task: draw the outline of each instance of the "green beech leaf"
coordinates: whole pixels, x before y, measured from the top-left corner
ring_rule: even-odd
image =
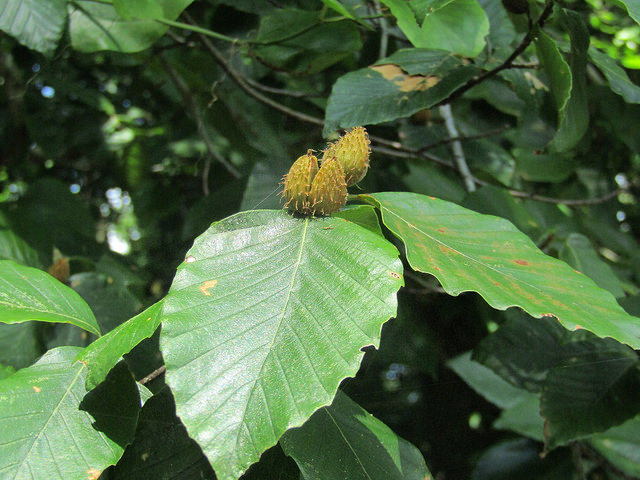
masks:
[[[570,150],[579,142],[586,132],[589,124],[589,111],[587,101],[587,86],[586,82],[587,74],[587,52],[590,40],[588,31],[580,15],[575,12],[564,10],[561,16],[571,38],[571,49],[569,55],[569,64],[572,80],[570,97],[565,108],[559,110],[559,123],[557,132],[549,146],[553,151],[563,152]]]
[[[576,343],[568,341],[570,332],[566,330],[553,319],[544,318],[535,320],[521,312],[517,312],[506,321],[497,331],[481,340],[473,352],[473,359],[485,366],[516,387],[525,389],[532,392],[540,392],[549,370],[580,350]]]
[[[466,56],[475,57],[481,52],[485,44],[484,38],[489,32],[489,21],[483,9],[476,0],[453,0],[429,5],[427,9],[416,12],[403,0],[381,0],[389,8],[397,20],[398,26],[415,47],[422,48],[443,49]],[[416,16],[421,22],[420,26],[416,20]]]
[[[613,295],[618,298],[625,296],[624,291],[619,280],[616,276],[611,267],[601,259],[588,238],[581,234],[573,233],[568,236],[558,258],[563,260],[576,269],[593,279],[598,286],[609,291]]]
[[[569,100],[572,86],[572,77],[571,70],[569,66],[562,56],[555,42],[544,32],[540,30],[535,44],[538,57],[542,66],[549,77],[549,85],[554,102],[558,112],[564,111]]]
[[[517,148],[512,151],[517,163],[517,172],[524,180],[532,182],[544,182],[559,183],[564,181],[575,172],[577,165],[576,160],[571,156],[564,154],[543,154],[526,149]]]
[[[332,405],[318,410],[302,427],[290,430],[283,436],[280,442],[285,453],[294,458],[306,480],[326,480],[347,478],[351,480],[421,480],[432,477],[418,448],[399,437],[390,429],[354,402],[345,394],[338,392]],[[322,439],[322,448],[318,448],[318,439]]]
[[[108,372],[118,361],[123,355],[129,352],[143,340],[151,336],[159,326],[162,302],[158,302],[93,342],[79,354],[77,360],[86,364],[89,370],[87,377],[87,388],[92,388],[102,381]]]
[[[405,243],[408,263],[416,270],[434,275],[449,294],[456,295],[465,291],[477,291],[492,307],[503,310],[512,306],[518,306],[534,317],[553,316],[566,328],[572,330],[582,328],[602,337],[612,337],[635,348],[640,348],[640,320],[627,314],[618,304],[610,293],[599,288],[591,279],[569,267],[566,263],[543,254],[529,238],[504,219],[476,213],[449,202],[413,193],[394,192],[359,196],[362,200],[380,207],[384,224]]]
[[[594,47],[589,47],[588,53],[589,57],[595,65],[604,75],[607,80],[612,91],[623,97],[626,102],[631,103],[640,103],[640,87],[632,82],[629,78],[626,72],[615,60],[605,53],[598,50]]]
[[[352,22],[332,22],[322,23],[321,11],[313,11],[293,9],[279,9],[263,17],[256,38],[257,44],[251,49],[254,55],[271,65],[291,71],[302,72],[306,74],[317,72],[343,59],[361,48],[361,41],[357,26]]]
[[[492,370],[472,359],[472,352],[467,352],[447,361],[447,366],[456,372],[471,388],[490,402],[504,410],[493,424],[494,428],[511,430],[526,436],[542,441],[543,421],[539,414],[539,395],[514,386]]]
[[[2,260],[0,264],[0,322],[7,323],[18,323],[32,320],[48,322],[70,323],[100,336],[100,330],[96,320],[90,308],[77,293],[57,280],[47,273],[37,269],[20,265],[12,261]]]
[[[640,369],[637,355],[633,350],[610,339],[601,339],[597,341],[583,342],[583,352],[568,359],[549,372],[542,392],[540,410],[546,421],[545,436],[548,449],[606,429],[622,423],[640,412]]]
[[[331,8],[340,14],[350,19],[357,21],[363,25],[371,28],[367,23],[359,19],[353,11],[349,8],[344,5],[338,0],[321,0],[327,7]]]
[[[14,373],[15,373],[15,369],[11,366],[0,365],[0,380],[1,380],[8,377]]]
[[[512,408],[521,402],[530,398],[532,394],[522,389],[515,387],[485,366],[471,359],[472,353],[467,352],[447,361],[447,366],[453,370],[476,392],[490,402],[501,408],[506,409]]]
[[[132,18],[143,19],[157,19],[163,17],[163,10],[160,4],[155,0],[113,0],[113,5],[120,16],[127,20]]]
[[[174,394],[179,418],[210,460],[220,480],[236,479],[290,428],[301,425],[318,408],[331,403],[341,381],[346,377],[355,375],[363,355],[361,348],[368,345],[378,346],[381,327],[396,311],[396,292],[402,284],[402,266],[396,249],[385,239],[366,229],[340,218],[297,218],[283,211],[251,211],[238,214],[216,223],[197,239],[180,267],[164,303],[162,315],[161,349],[167,366],[166,380]]]
[[[544,421],[540,414],[540,400],[539,395],[528,393],[526,397],[521,399],[518,403],[502,412],[492,425],[494,429],[510,430],[524,436],[538,441],[543,442],[544,438]]]
[[[0,6],[0,29],[17,39],[21,44],[45,54],[49,54],[54,51],[63,32],[66,18],[66,0],[4,0]]]
[[[0,259],[12,260],[21,264],[38,268],[43,266],[35,249],[32,248],[25,240],[12,230],[5,215],[0,210]]]
[[[605,432],[593,435],[589,440],[590,445],[594,448],[611,463],[630,475],[640,477],[640,416],[637,416],[623,424],[612,428]]]
[[[630,16],[640,25],[640,4],[635,0],[620,0],[625,6]]]
[[[84,386],[85,365],[73,361],[80,349],[76,347],[60,347],[49,351],[33,366],[21,370],[0,382],[0,477],[21,480],[44,478],[55,480],[85,480],[98,477],[105,468],[117,462],[135,426],[139,405],[135,383],[129,374],[126,387],[121,379],[114,388],[106,388],[105,395],[86,397],[87,391]],[[106,428],[115,439],[93,427],[98,425]],[[80,401],[85,397],[84,405],[92,414],[79,408]],[[134,396],[126,396],[127,391]]]
[[[338,212],[334,213],[333,216],[341,218],[357,224],[381,236],[383,235],[375,208],[369,205],[348,205]]]
[[[131,20],[122,17],[112,4],[95,2],[91,0],[77,0],[69,5],[69,31],[73,47],[77,50],[83,52],[92,52],[104,50],[112,50],[127,53],[134,53],[148,48],[170,28],[162,23],[148,17],[151,12],[154,18],[173,20],[194,0],[155,0],[154,3],[161,8],[162,13],[161,17],[155,17],[158,13],[156,8],[148,9],[139,9],[129,1],[121,0],[117,2],[119,7],[125,14],[142,13],[143,18],[135,18]],[[146,0],[145,5],[150,2]]]
[[[338,79],[334,86],[327,105],[324,132],[327,134],[339,128],[346,128],[360,125],[375,124],[407,117],[418,111],[431,107],[448,96],[480,71],[477,66],[469,65],[454,67],[456,62],[449,60],[443,64],[448,68],[440,68],[441,64],[437,63],[433,71],[417,75],[411,75],[405,72],[402,66],[391,62],[396,61],[391,57],[379,62],[375,65],[348,73]],[[437,53],[441,58],[450,59],[448,55],[443,56],[441,51]]]

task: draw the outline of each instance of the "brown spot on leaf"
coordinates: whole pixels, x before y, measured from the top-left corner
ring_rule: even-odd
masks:
[[[87,479],[90,480],[97,480],[100,476],[102,472],[100,470],[93,468],[91,468],[86,472],[88,476]]]
[[[522,259],[517,259],[513,262],[519,265],[527,266],[531,264],[527,261]]]
[[[409,75],[403,71],[400,67],[394,64],[373,65],[368,68],[377,72],[387,80],[393,82],[401,92],[422,91],[427,90],[435,85],[439,82],[439,78],[434,76],[414,75]]]
[[[204,295],[209,296],[212,294],[208,290],[216,286],[218,282],[218,280],[209,280],[202,283],[204,284],[199,287],[199,289]]]
[[[574,330],[579,330],[583,329],[583,326],[581,325],[576,325],[574,328]]]
[[[498,282],[494,281],[495,282],[491,282],[496,286],[500,286],[502,285]]]
[[[185,260],[186,263],[193,263],[197,260],[196,259],[194,256],[190,255],[186,257]]]
[[[446,231],[446,229],[442,228],[438,228],[437,231],[441,233],[445,233]]]
[[[392,278],[396,279],[400,279],[401,277],[401,275],[399,273],[392,271],[390,274]]]
[[[34,386],[32,387],[33,389],[36,393],[40,393],[41,392],[41,388],[37,386]]]

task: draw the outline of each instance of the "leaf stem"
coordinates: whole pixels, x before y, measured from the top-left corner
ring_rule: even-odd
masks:
[[[161,18],[156,20],[157,22],[171,27],[178,28],[185,30],[188,30],[193,32],[220,40],[235,44],[243,44],[248,43],[246,40],[230,37],[202,27],[195,25]]]

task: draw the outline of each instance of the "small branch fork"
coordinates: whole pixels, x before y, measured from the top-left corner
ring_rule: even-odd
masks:
[[[493,69],[487,71],[471,79],[453,92],[446,98],[434,106],[439,106],[450,103],[461,96],[470,89],[502,71],[513,67],[513,63],[518,56],[523,53],[534,40],[539,30],[544,24],[552,12],[553,8],[553,0],[547,0],[545,7],[536,22],[529,21],[529,27],[527,32],[521,42],[511,54],[504,62]],[[517,68],[523,68],[518,65]]]
[[[232,67],[221,52],[214,46],[206,35],[197,33],[200,42],[213,58],[237,85],[246,93],[260,102],[297,120],[319,126],[324,126],[324,119],[307,114],[288,107],[262,94],[257,89],[266,91],[270,89],[258,87],[253,81],[246,79]],[[392,157],[401,158],[415,158],[427,160],[448,168],[457,169],[455,164],[428,152],[428,150],[444,144],[485,137],[501,133],[505,128],[501,128],[470,136],[460,136],[456,134],[450,134],[449,138],[441,140],[418,150],[405,147],[399,142],[371,135],[369,137],[374,144],[373,150]],[[471,80],[440,102],[438,106],[447,104],[474,86],[505,69],[520,67],[514,61],[534,40],[539,28],[543,26],[552,11],[553,1],[547,0],[545,8],[536,22],[530,22],[529,29],[520,44],[508,58],[500,65]],[[512,189],[506,190],[514,197],[555,204],[562,204],[573,207],[594,205],[606,202],[628,189],[620,188],[599,197],[587,199],[563,199],[545,196]],[[490,183],[473,176],[470,171],[466,176],[477,186],[486,186]],[[195,26],[195,22],[189,14],[183,13],[186,23]],[[271,92],[286,95],[292,92],[284,91]]]

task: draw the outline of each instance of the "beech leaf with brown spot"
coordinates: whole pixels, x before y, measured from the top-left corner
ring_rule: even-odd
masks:
[[[566,328],[572,330],[583,328],[601,337],[611,337],[634,348],[640,348],[640,319],[626,313],[609,292],[597,286],[589,277],[576,271],[565,263],[541,252],[529,238],[508,221],[502,218],[477,213],[449,202],[413,193],[396,192],[360,195],[361,199],[379,208],[385,225],[405,243],[407,260],[414,270],[434,275],[448,294],[455,295],[468,291],[476,291],[493,307],[503,310],[513,306],[520,307],[534,317],[553,316]]]

